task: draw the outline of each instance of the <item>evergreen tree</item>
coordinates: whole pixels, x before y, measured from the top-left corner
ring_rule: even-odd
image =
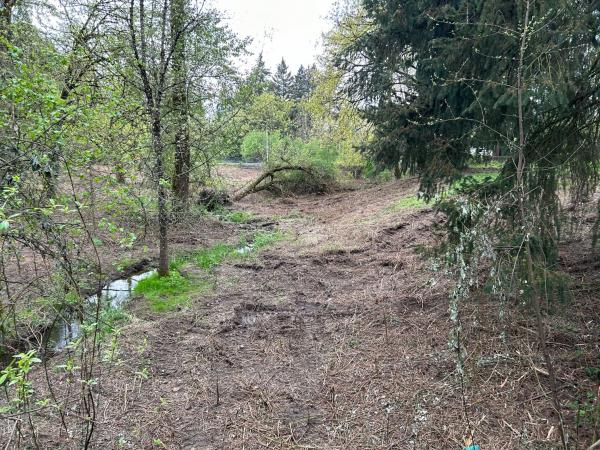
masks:
[[[434,192],[440,181],[450,181],[461,176],[462,170],[475,151],[487,154],[499,150],[510,159],[505,169],[513,188],[516,150],[514,143],[518,135],[517,93],[519,85],[517,65],[521,50],[520,41],[527,4],[530,18],[542,24],[528,32],[524,55],[524,133],[528,136],[526,149],[532,190],[555,194],[559,177],[581,170],[574,178],[587,181],[577,184],[588,186],[587,180],[596,180],[595,171],[583,161],[596,161],[598,156],[590,138],[598,118],[595,109],[599,90],[597,29],[600,21],[597,3],[560,0],[520,2],[512,0],[477,2],[462,0],[443,4],[434,0],[364,0],[363,5],[369,29],[342,51],[335,63],[348,74],[347,91],[362,109],[364,115],[374,126],[375,139],[369,150],[382,162],[390,164],[400,160],[404,171],[413,170],[422,173],[423,188],[428,192]],[[570,157],[574,148],[579,148],[578,158]],[[541,56],[548,62],[544,65],[536,64]]]
[[[255,65],[250,73],[248,79],[248,83],[252,90],[253,94],[260,95],[269,90],[270,84],[269,79],[270,81],[271,74],[266,65],[263,57],[263,53],[261,52],[258,57]]]
[[[275,73],[272,78],[273,91],[280,97],[286,99],[292,98],[293,94],[293,84],[294,80],[283,57],[277,68]]]
[[[498,148],[506,160],[498,178],[464,183],[457,198],[451,198],[441,205],[448,218],[449,244],[455,244],[450,258],[459,278],[450,305],[453,317],[458,317],[458,300],[469,295],[468,273],[477,273],[477,260],[492,264],[495,289],[505,295],[517,294],[532,310],[538,332],[539,347],[549,374],[550,392],[564,448],[567,448],[556,379],[548,349],[543,306],[562,291],[559,274],[554,272],[562,220],[559,187],[569,185],[574,202],[594,194],[599,183],[600,144],[598,107],[600,103],[600,56],[598,40],[600,25],[600,5],[593,1],[563,0],[456,0],[448,3],[435,0],[362,0],[368,25],[365,32],[338,55],[337,64],[348,76],[347,90],[374,128],[374,139],[370,149],[381,162],[401,161],[403,171],[415,171],[421,175],[422,189],[431,196],[442,183],[458,179],[474,154],[492,155]],[[458,327],[452,342],[460,357]]]
[[[302,64],[298,70],[297,74],[295,75],[292,90],[293,100],[300,100],[307,97],[311,95],[314,90],[313,79],[314,68],[305,68]]]

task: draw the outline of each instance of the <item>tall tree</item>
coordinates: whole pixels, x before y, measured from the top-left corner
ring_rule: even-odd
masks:
[[[547,350],[543,307],[552,295],[548,288],[557,259],[561,225],[559,186],[568,185],[574,201],[587,197],[598,187],[600,158],[600,118],[597,113],[600,102],[600,48],[597,31],[600,27],[600,7],[598,2],[570,0],[509,0],[440,2],[433,0],[364,0],[365,32],[338,55],[338,66],[347,72],[347,90],[376,129],[371,150],[382,159],[398,154],[404,170],[420,172],[423,190],[431,196],[441,184],[459,178],[467,162],[476,154],[489,155],[499,148],[507,160],[498,179],[466,184],[462,197],[445,202],[451,243],[456,244],[453,256],[459,277],[451,308],[453,317],[458,317],[456,299],[468,295],[467,267],[481,259],[491,260],[495,273],[505,274],[503,292],[513,292],[531,306],[538,331],[539,346],[548,370],[554,409],[562,432],[562,415],[551,359]],[[509,254],[499,255],[499,247]],[[561,433],[566,449],[566,434]]]
[[[164,137],[163,104],[168,93],[168,76],[170,68],[170,59],[179,43],[177,38],[173,40],[169,39],[167,31],[169,2],[153,2],[149,11],[144,0],[131,0],[128,18],[129,36],[134,65],[140,82],[140,90],[144,97],[147,120],[150,132],[154,159],[154,177],[157,189],[158,203],[159,243],[159,266],[158,271],[160,276],[169,276],[168,232],[169,228],[168,193],[168,184],[165,166],[166,155]]]
[[[302,64],[298,70],[293,80],[292,93],[292,98],[297,101],[301,100],[311,95],[314,90],[314,82],[313,78],[315,73],[314,65],[312,68],[305,68]]]
[[[281,61],[278,65],[275,73],[272,78],[273,90],[278,96],[284,99],[288,99],[292,98],[293,94],[293,77],[285,60],[283,57]]]
[[[516,167],[517,111],[517,62],[520,49],[518,40],[527,2],[519,0],[496,0],[489,2],[458,1],[448,5],[432,1],[365,0],[365,32],[338,55],[337,63],[347,74],[347,91],[375,127],[375,136],[371,150],[382,158],[399,151],[404,170],[417,170],[423,174],[423,187],[431,193],[441,180],[457,178],[474,151],[489,152],[500,146],[510,161],[505,168],[507,175]],[[596,121],[598,48],[596,30],[600,19],[597,5],[568,0],[530,1],[530,16],[544,25],[529,36],[524,56],[530,64],[526,66],[525,114],[528,160],[532,162],[527,171],[534,191],[554,195],[557,179],[574,170],[583,170],[583,180],[595,179],[594,171],[581,165],[582,159],[597,158],[590,132]],[[578,141],[584,144],[574,160],[571,155],[573,143]],[[535,65],[540,55],[553,61],[555,65]],[[556,127],[557,122],[567,126],[574,133],[569,135]],[[556,146],[549,156],[544,148],[552,142]],[[572,51],[569,42],[577,44],[577,51]]]
[[[258,57],[256,62],[249,75],[247,82],[250,87],[252,91],[253,95],[261,95],[269,89],[270,84],[269,79],[270,81],[271,74],[267,67],[263,57],[263,53],[261,52]]]
[[[189,200],[190,184],[191,158],[189,136],[189,111],[187,90],[188,86],[188,77],[186,65],[186,44],[187,32],[186,28],[187,20],[187,0],[171,0],[171,46],[173,50],[172,59],[172,85],[171,102],[174,118],[174,137],[175,157],[173,180],[173,190],[176,209],[186,209]]]

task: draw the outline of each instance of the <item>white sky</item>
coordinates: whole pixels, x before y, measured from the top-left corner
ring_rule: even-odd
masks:
[[[225,12],[229,18],[229,23],[232,30],[242,37],[248,36],[254,39],[250,49],[255,55],[250,57],[250,66],[254,62],[258,54],[262,49],[264,58],[272,72],[283,56],[294,73],[301,64],[306,66],[316,62],[316,57],[320,52],[321,35],[332,27],[327,19],[335,0],[213,0],[212,4],[219,10]]]

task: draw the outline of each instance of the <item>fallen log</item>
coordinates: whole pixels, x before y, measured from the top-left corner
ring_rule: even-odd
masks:
[[[306,167],[294,165],[288,165],[276,167],[267,171],[262,174],[255,180],[246,187],[237,192],[233,197],[233,201],[239,201],[249,195],[255,193],[270,189],[274,187],[276,183],[276,175],[281,172],[290,171],[301,171],[314,176],[314,173]]]

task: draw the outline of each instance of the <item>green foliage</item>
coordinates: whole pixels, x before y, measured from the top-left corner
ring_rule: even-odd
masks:
[[[249,223],[255,220],[255,216],[251,213],[244,211],[227,211],[222,214],[219,214],[219,217],[223,220],[227,222],[234,223],[238,224]]]
[[[132,318],[131,315],[121,308],[115,308],[110,306],[102,309],[100,313],[99,323],[98,327],[100,332],[105,334],[114,333],[118,328],[123,326],[130,322]]]
[[[284,154],[279,161],[271,161],[270,166],[275,167],[290,164],[300,166],[306,169],[289,171],[278,174],[277,188],[284,193],[305,194],[326,192],[336,185],[336,179],[338,172],[336,165],[338,153],[334,147],[316,139],[305,142],[298,139],[287,140],[288,145],[284,149]]]
[[[261,95],[269,89],[270,85],[270,72],[267,68],[263,56],[262,51],[258,56],[257,61],[250,74],[247,83],[248,87],[250,87],[252,94],[257,95]]]
[[[277,230],[273,232],[258,232],[253,235],[252,240],[252,245],[255,250],[260,250],[275,244],[285,239],[285,235]]]
[[[262,83],[256,81],[265,77],[265,68],[260,58],[246,86],[237,93],[243,105],[226,131],[227,139],[225,154],[240,154],[244,159],[268,161],[272,166],[281,163],[306,163],[317,168],[319,173],[327,172],[327,177],[334,177],[341,173],[360,178],[368,161],[357,149],[368,139],[369,134],[364,122],[350,102],[344,100],[338,95],[337,88],[342,82],[341,73],[330,68],[321,73],[314,67],[308,68],[300,67],[296,76],[292,79],[286,68],[281,65],[279,74],[275,75],[281,88],[277,87],[273,93],[259,87]],[[292,180],[287,184],[295,189],[304,181],[310,181],[299,173],[291,175]],[[335,157],[324,172],[322,149],[328,149],[329,153],[335,153]],[[313,186],[305,191],[310,192],[321,190]]]
[[[387,208],[386,207],[386,211],[391,212],[395,212],[407,209],[417,208],[421,208],[427,206],[424,200],[414,196],[410,197],[404,198],[394,203]]]
[[[586,375],[589,379],[596,382],[600,382],[600,366],[596,366],[598,367],[588,367],[585,369]]]
[[[134,290],[135,294],[144,296],[148,300],[153,311],[158,313],[172,311],[188,303],[191,295],[202,293],[210,288],[210,284],[205,280],[196,277],[186,278],[180,272],[187,263],[191,262],[195,265],[207,271],[213,269],[227,260],[247,257],[284,239],[284,235],[280,231],[272,232],[257,232],[239,240],[237,245],[220,243],[208,248],[177,257],[172,261],[170,267],[171,271],[168,277],[161,277],[157,274],[140,281]],[[111,312],[107,317],[110,323],[120,320],[127,320],[127,315],[116,312]]]
[[[272,78],[273,90],[280,98],[287,99],[293,98],[294,94],[293,90],[294,88],[294,79],[290,72],[288,67],[283,57]]]
[[[157,274],[140,281],[135,288],[135,294],[142,295],[148,300],[153,311],[158,313],[172,311],[183,305],[187,304],[190,298],[189,295],[194,291],[198,289],[198,286],[194,286],[191,282],[176,271],[171,271],[169,276],[165,277],[161,277]]]
[[[600,159],[597,129],[599,121],[595,100],[600,89],[599,51],[596,31],[600,23],[597,5],[578,5],[560,0],[513,3],[497,0],[482,2],[462,0],[451,2],[424,1],[364,0],[356,12],[345,20],[343,30],[351,29],[355,39],[339,40],[334,64],[346,74],[345,92],[361,106],[362,115],[373,127],[373,138],[365,149],[379,162],[393,168],[399,161],[403,172],[419,173],[421,180],[421,189],[429,199],[461,177],[469,162],[499,155],[504,161],[498,182],[461,190],[475,201],[502,201],[513,204],[497,208],[494,214],[501,214],[495,231],[510,234],[517,221],[530,223],[546,253],[542,259],[552,265],[560,237],[560,185],[569,185],[574,198],[579,199],[593,192],[599,179],[597,169]],[[517,173],[520,151],[523,157],[523,178],[527,218],[521,217],[515,201],[515,191],[519,189]],[[523,107],[519,109],[518,87],[523,85]],[[547,58],[545,65],[537,64],[541,55]],[[519,124],[523,131],[523,144],[520,145]],[[526,15],[529,23],[524,27]]]
[[[315,81],[316,67],[305,68],[302,64],[299,68],[297,73],[294,77],[293,84],[291,90],[291,95],[294,100],[299,101],[308,97],[311,95],[315,88]]]
[[[211,269],[216,266],[221,264],[224,260],[234,254],[235,248],[234,246],[226,244],[218,244],[210,248],[195,253],[194,258],[195,261],[198,266],[204,269]]]
[[[575,401],[569,402],[568,407],[576,414],[576,423],[577,427],[584,425],[588,425],[597,426],[598,422],[600,419],[600,405],[598,404],[598,400],[594,392],[587,392],[585,396]]]
[[[479,170],[486,169],[492,171],[500,171],[503,167],[504,163],[500,161],[494,160],[476,160],[468,163],[468,167],[473,170]]]
[[[13,412],[26,407],[34,392],[33,386],[31,381],[28,376],[34,365],[42,362],[36,355],[36,350],[31,350],[26,353],[21,353],[14,355],[10,364],[0,372],[0,387],[4,387],[8,393],[9,388],[14,389],[14,395],[10,400],[11,405],[6,412]]]
[[[498,178],[499,173],[489,172],[482,172],[465,176],[451,184],[446,192],[439,196],[435,199],[439,205],[442,205],[442,209],[447,212],[454,207],[452,202],[455,197],[462,193],[479,190],[493,182]],[[404,209],[417,208],[421,208],[427,206],[427,201],[419,196],[414,196],[401,199],[385,209],[390,212],[396,212]]]
[[[252,131],[243,138],[241,149],[241,155],[244,159],[249,160],[257,159],[260,160],[267,160],[282,154],[285,145],[283,140],[279,131],[270,132],[266,131]]]

